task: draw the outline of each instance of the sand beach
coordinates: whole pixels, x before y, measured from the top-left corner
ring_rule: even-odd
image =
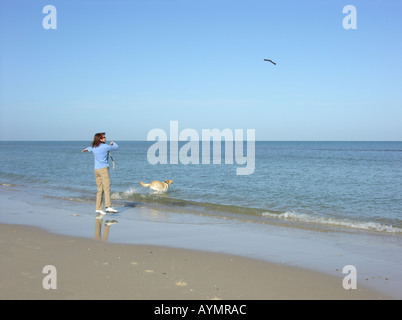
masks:
[[[38,228],[29,226],[0,224],[0,246],[1,264],[0,299],[133,299],[160,300],[222,299],[226,300],[297,299],[386,299],[384,295],[369,289],[347,290],[343,289],[341,279],[311,271],[230,255],[193,250],[179,249],[157,246],[115,244],[100,240],[53,234]],[[54,266],[56,270],[56,288],[44,289],[43,282],[48,273],[43,273],[43,268],[48,265]]]

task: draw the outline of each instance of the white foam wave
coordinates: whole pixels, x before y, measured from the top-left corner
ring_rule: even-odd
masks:
[[[0,186],[7,187],[14,187],[18,185],[7,183],[0,183]]]
[[[345,227],[358,229],[394,233],[402,233],[402,229],[391,225],[387,225],[375,222],[352,221],[344,219],[340,219],[328,217],[321,217],[305,214],[293,212],[286,212],[279,214],[272,213],[268,212],[263,212],[262,216],[282,219],[291,221],[295,221],[308,223],[319,224],[330,226],[341,227]]]
[[[139,189],[138,189],[134,187],[132,188],[130,188],[122,192],[114,192],[111,194],[111,198],[114,200],[122,200],[130,198],[130,196],[134,195],[139,193]]]

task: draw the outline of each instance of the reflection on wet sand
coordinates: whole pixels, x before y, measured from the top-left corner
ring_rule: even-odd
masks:
[[[98,214],[95,218],[95,239],[100,240],[107,241],[109,236],[110,228],[110,226],[117,223],[119,221],[115,220],[106,220],[105,223],[103,235],[102,237],[102,229],[103,219],[103,215]]]

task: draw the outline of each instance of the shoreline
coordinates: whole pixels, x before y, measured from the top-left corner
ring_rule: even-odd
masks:
[[[94,217],[93,204],[56,199],[46,198],[31,191],[22,193],[18,188],[9,189],[1,187],[0,200],[2,211],[0,218],[0,224],[24,228],[40,228],[40,232],[32,232],[32,242],[38,234],[48,232],[47,238],[38,246],[54,253],[56,249],[47,247],[58,237],[71,239],[62,245],[61,252],[66,251],[65,260],[75,259],[75,254],[70,258],[72,250],[80,251],[78,247],[65,248],[70,241],[84,243],[84,246],[94,245],[99,254],[107,252],[107,247],[117,248],[123,257],[124,250],[136,252],[140,248],[150,247],[173,252],[191,252],[191,256],[201,254],[209,255],[204,263],[200,257],[196,264],[176,281],[190,283],[186,278],[195,278],[189,273],[195,270],[208,270],[203,277],[215,276],[215,269],[208,266],[217,263],[225,256],[236,257],[236,261],[249,261],[250,271],[239,266],[242,272],[226,276],[222,270],[226,270],[232,265],[216,266],[218,281],[229,280],[239,287],[226,283],[236,295],[213,295],[205,288],[203,297],[189,290],[181,299],[376,299],[380,297],[386,299],[399,299],[402,295],[400,289],[401,280],[398,261],[399,242],[384,243],[376,236],[367,238],[356,235],[337,233],[320,233],[283,227],[245,223],[240,221],[165,212],[156,212],[148,208],[134,207],[119,208],[119,215],[106,215],[103,220],[118,220],[117,224],[98,232],[97,230],[105,221],[100,222]],[[342,286],[342,280],[347,275],[342,273],[342,267],[352,264],[356,266],[358,273],[357,290],[346,291]],[[301,279],[311,279],[312,284],[304,283],[303,289],[309,292],[298,295],[297,290],[301,290],[296,281],[289,282],[286,287],[287,292],[282,292],[280,280],[297,277],[298,272],[302,272]],[[150,257],[140,250],[136,253],[144,259],[140,261],[128,261],[124,269],[116,269],[111,273],[129,277],[127,265],[132,268],[131,262],[146,264],[150,262]],[[262,274],[270,280],[252,279],[253,285],[260,288],[258,297],[242,278],[254,272]],[[82,256],[75,269],[71,267],[69,279],[74,279],[73,272],[86,272],[85,264],[93,267],[94,261],[84,261],[87,257]],[[144,295],[137,299],[172,299],[170,293],[163,297],[156,296],[145,288]],[[104,260],[99,255],[96,261],[111,265],[117,259],[109,251]],[[161,266],[170,266],[172,262],[168,255],[160,258],[161,275],[166,275]],[[81,299],[83,295],[60,293],[60,299]],[[87,299],[107,296],[98,292],[100,288],[98,284],[94,284],[93,297],[86,295]],[[42,280],[41,270],[46,263],[35,266],[36,278]],[[1,237],[1,247],[6,249],[14,234],[12,232],[10,239]],[[25,245],[14,242],[13,246],[18,250],[31,246],[28,241]],[[261,288],[262,282],[268,289],[274,286],[276,295]],[[268,266],[266,274],[255,266],[260,264]],[[149,272],[143,271],[156,269],[148,267],[137,271],[147,276]],[[108,242],[94,240],[105,235],[107,231]],[[371,296],[361,296],[360,289],[368,290]],[[31,255],[41,253],[46,257],[44,250],[32,250]],[[16,265],[30,265],[30,261],[20,260]],[[318,288],[317,279],[323,279],[323,288]],[[195,279],[195,286],[203,286],[201,279]],[[286,272],[280,279],[273,276],[277,273]],[[21,270],[22,275],[32,276],[29,272]],[[159,286],[168,286],[173,284],[159,282]],[[243,293],[238,291],[242,285],[245,289]],[[23,277],[19,274],[13,274],[14,278]],[[117,280],[122,286],[125,281]],[[9,256],[16,256],[11,250]],[[54,298],[45,295],[43,299]],[[23,279],[13,279],[17,283]],[[94,274],[101,271],[94,269]],[[102,274],[106,278],[111,275]],[[138,294],[132,296],[135,300]],[[37,299],[31,296],[27,299]]]
[[[220,253],[145,245],[119,244],[98,240],[54,234],[32,226],[0,224],[0,246],[1,258],[0,299],[117,299],[170,300],[218,300],[317,299],[321,300],[352,299],[391,299],[385,295],[367,288],[352,290],[343,289],[341,279],[308,270]],[[57,273],[55,289],[44,289],[42,282],[48,273],[43,273],[43,268],[48,265],[54,266]]]

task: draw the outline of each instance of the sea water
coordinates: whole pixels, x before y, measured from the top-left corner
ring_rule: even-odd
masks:
[[[402,232],[402,142],[255,142],[255,172],[250,175],[236,175],[238,165],[224,163],[225,147],[221,147],[221,164],[185,164],[150,164],[146,154],[153,142],[141,141],[117,141],[119,149],[112,154],[115,166],[114,170],[110,159],[110,170],[113,206],[142,206],[156,208],[168,208],[170,212],[201,214],[238,219],[259,223],[284,224],[305,228],[343,228],[396,234]],[[94,201],[96,190],[93,170],[94,162],[92,153],[80,153],[90,142],[80,141],[56,142],[0,142],[0,184],[5,185],[23,185],[38,191],[43,197],[67,199],[73,201]],[[139,181],[148,182],[168,179],[174,181],[166,194],[156,194],[140,185]]]
[[[110,171],[112,190],[112,204],[119,212],[115,214],[107,214],[105,219],[115,219],[119,221],[112,229],[109,242],[160,245],[233,254],[282,264],[308,268],[341,277],[338,284],[342,285],[342,269],[349,264],[357,267],[358,285],[372,286],[397,298],[402,298],[402,276],[400,269],[402,262],[402,142],[255,142],[255,171],[249,175],[236,175],[238,164],[225,163],[224,145],[222,141],[222,164],[182,164],[151,164],[146,155],[153,142],[143,141],[117,141],[119,150],[112,152],[115,168],[110,160]],[[0,223],[23,224],[38,226],[53,232],[76,236],[93,237],[96,189],[94,174],[94,159],[91,153],[80,153],[90,145],[89,141],[53,142],[0,142]],[[140,185],[138,181],[167,180],[174,180],[167,193],[158,194]],[[186,143],[180,141],[179,148]]]

